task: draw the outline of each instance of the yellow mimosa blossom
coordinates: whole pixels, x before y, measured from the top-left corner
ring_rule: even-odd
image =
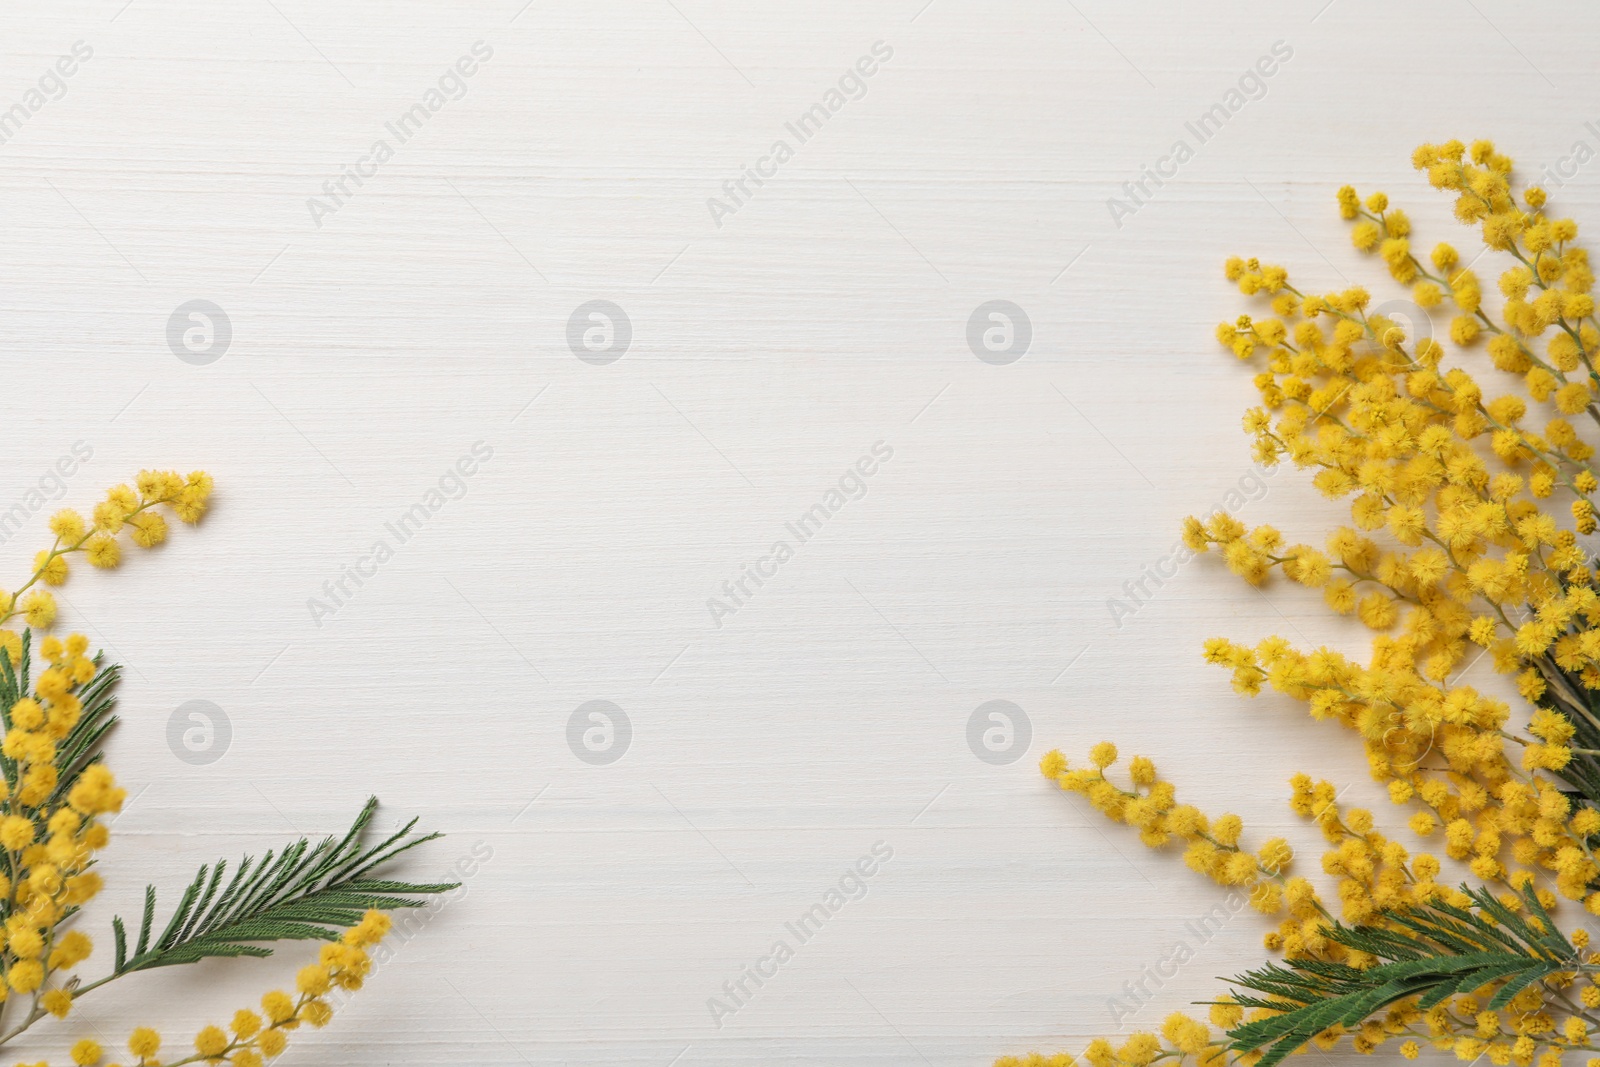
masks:
[[[1244,852],[1237,816],[1210,818],[1183,804],[1142,757],[1121,785],[1106,776],[1118,759],[1111,742],[1096,744],[1084,769],[1051,751],[1040,770],[1154,848],[1181,842],[1188,867],[1227,887],[1245,886],[1256,909],[1278,917],[1262,939],[1284,962],[1237,980],[1250,995],[1218,998],[1209,1015],[1224,1037],[1177,1015],[1158,1034],[1090,1043],[1083,1057],[1094,1067],[1141,1067],[1156,1060],[1251,1063],[1344,1042],[1366,1055],[1395,1040],[1400,1058],[1416,1059],[1427,1044],[1467,1062],[1553,1067],[1567,1054],[1600,1053],[1600,961],[1582,927],[1563,935],[1552,917],[1564,911],[1600,915],[1600,564],[1591,538],[1600,528],[1594,443],[1600,423],[1600,326],[1592,293],[1595,276],[1575,222],[1556,213],[1545,189],[1515,189],[1512,161],[1487,141],[1421,145],[1411,160],[1432,186],[1453,196],[1455,218],[1479,232],[1483,255],[1431,244],[1387,194],[1340,188],[1335,197],[1356,255],[1369,255],[1420,311],[1407,326],[1379,312],[1391,299],[1355,285],[1323,293],[1301,288],[1283,266],[1234,256],[1223,275],[1260,308],[1220,323],[1215,337],[1237,359],[1254,364],[1260,401],[1243,419],[1259,463],[1291,463],[1350,515],[1314,545],[1271,526],[1248,527],[1226,513],[1184,519],[1183,543],[1199,554],[1215,549],[1228,569],[1254,587],[1281,576],[1320,591],[1327,608],[1372,630],[1366,657],[1271,637],[1249,645],[1215,637],[1203,652],[1245,696],[1270,691],[1303,706],[1312,718],[1350,731],[1403,823],[1434,852],[1414,854],[1384,833],[1374,812],[1340,803],[1340,788],[1300,773],[1290,780],[1290,808],[1323,832],[1325,897],[1307,877],[1286,877],[1289,847],[1279,838]],[[1368,975],[1373,995],[1359,1010],[1315,1013],[1340,991],[1361,989]],[[1476,671],[1506,676],[1490,685]]]

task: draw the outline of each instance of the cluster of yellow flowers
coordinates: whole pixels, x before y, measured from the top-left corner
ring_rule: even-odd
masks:
[[[1107,818],[1138,828],[1143,844],[1157,849],[1177,838],[1185,843],[1184,861],[1193,870],[1209,877],[1221,885],[1248,889],[1251,906],[1268,915],[1280,911],[1287,892],[1292,902],[1310,885],[1302,879],[1285,880],[1284,876],[1293,854],[1288,842],[1280,837],[1269,840],[1254,854],[1238,846],[1244,826],[1239,816],[1227,813],[1212,821],[1194,805],[1178,805],[1173,784],[1159,779],[1153,762],[1144,756],[1134,757],[1128,769],[1133,789],[1124,790],[1106,778],[1104,771],[1118,761],[1118,750],[1109,742],[1101,742],[1090,751],[1090,768],[1071,770],[1061,752],[1051,751],[1041,761],[1041,772],[1065,790],[1081,793]]]
[[[20,698],[11,707],[1,753],[11,763],[15,789],[0,779],[0,842],[11,877],[0,875],[0,898],[4,898],[4,981],[0,985],[0,1002],[14,993],[35,994],[33,1016],[45,1011],[64,1017],[71,1005],[72,993],[63,987],[40,992],[47,980],[87,958],[91,948],[88,937],[76,930],[57,936],[56,928],[68,914],[98,893],[101,881],[91,869],[92,853],[108,844],[109,832],[99,817],[119,810],[125,795],[102,764],[89,765],[63,797],[59,790],[58,744],[65,739],[81,714],[80,687],[95,675],[95,664],[85,656],[87,638],[74,634],[65,642],[47,637],[41,650],[49,666],[37,680],[36,696]]]
[[[122,559],[118,534],[126,527],[134,543],[147,549],[165,541],[169,530],[165,519],[156,508],[164,504],[184,523],[198,522],[213,486],[211,476],[203,471],[192,472],[186,477],[174,471],[140,471],[134,486],[119,485],[108,490],[105,499],[95,506],[88,522],[74,509],[62,509],[53,515],[48,525],[55,538],[52,546],[36,554],[33,573],[16,592],[0,591],[0,628],[20,616],[28,627],[47,630],[54,622],[58,611],[54,596],[44,586],[61,586],[69,576],[68,556],[81,551],[95,568],[116,568]],[[0,645],[15,663],[20,651],[20,638],[15,630],[0,630]]]
[[[1525,913],[1524,890],[1550,910],[1564,897],[1600,916],[1600,696],[1600,571],[1581,538],[1596,532],[1594,451],[1570,420],[1599,418],[1594,274],[1571,219],[1549,217],[1542,189],[1512,190],[1512,162],[1488,142],[1419,147],[1412,160],[1435,187],[1455,194],[1455,216],[1479,229],[1486,252],[1508,256],[1497,313],[1485,304],[1482,281],[1452,246],[1440,243],[1419,260],[1410,219],[1381,192],[1362,198],[1348,186],[1337,197],[1357,250],[1375,255],[1421,310],[1413,332],[1376,310],[1362,287],[1311,295],[1294,286],[1283,267],[1235,258],[1225,264],[1228,280],[1271,303],[1271,317],[1243,316],[1218,328],[1218,339],[1241,359],[1265,364],[1254,380],[1263,402],[1243,419],[1258,461],[1307,467],[1324,496],[1350,500],[1351,524],[1337,527],[1321,547],[1288,541],[1271,525],[1247,528],[1227,514],[1185,520],[1184,540],[1197,553],[1218,548],[1231,571],[1257,586],[1273,572],[1320,591],[1332,612],[1355,616],[1375,634],[1365,666],[1328,647],[1300,651],[1278,636],[1250,646],[1219,638],[1206,642],[1205,658],[1231,671],[1235,689],[1250,696],[1270,687],[1360,735],[1374,777],[1409,814],[1408,828],[1466,867],[1512,911]],[[1230,815],[1211,823],[1176,802],[1147,759],[1133,761],[1133,792],[1104,780],[1116,749],[1102,743],[1081,771],[1052,751],[1040,769],[1115,820],[1135,825],[1148,846],[1182,839],[1190,866],[1228,885],[1254,885],[1251,900],[1261,912],[1289,912],[1264,943],[1290,960],[1328,960],[1363,969],[1377,960],[1325,937],[1333,919],[1382,928],[1410,908],[1436,901],[1466,909],[1467,893],[1439,883],[1441,859],[1409,851],[1377,830],[1371,811],[1338,809],[1335,787],[1300,774],[1291,782],[1291,808],[1318,823],[1329,841],[1322,871],[1339,880],[1332,908],[1301,878],[1271,893],[1283,869],[1272,841],[1255,857],[1237,849],[1238,824]],[[1598,1052],[1600,958],[1579,928],[1573,970],[1523,987],[1501,1011],[1484,1007],[1493,983],[1424,1010],[1409,996],[1351,1030],[1332,1025],[1314,1043],[1329,1049],[1345,1036],[1366,1054],[1399,1037],[1402,1056],[1415,1059],[1424,1043],[1499,1065],[1555,1067],[1567,1051]],[[1137,1034],[1118,1050],[1099,1040],[1083,1056],[1094,1067],[1142,1067],[1160,1058],[1218,1064],[1227,1041],[1199,1036],[1205,1025],[1178,1015],[1157,1035]],[[1494,368],[1513,377],[1505,392],[1446,362],[1446,348],[1426,327],[1432,310],[1450,308],[1449,340],[1460,350],[1484,346]],[[1482,654],[1530,705],[1523,713],[1459,679]],[[1211,1022],[1226,1030],[1273,1013],[1224,1000],[1211,1009]],[[1074,1056],[998,1060],[997,1067],[1068,1067]]]

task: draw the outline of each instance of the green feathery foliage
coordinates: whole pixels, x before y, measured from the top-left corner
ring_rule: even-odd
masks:
[[[1600,757],[1593,754],[1600,750],[1600,711],[1594,699],[1599,695],[1584,683],[1577,673],[1561,668],[1553,654],[1540,657],[1536,664],[1547,684],[1546,692],[1536,705],[1560,715],[1573,727],[1573,736],[1567,744],[1571,754],[1568,763],[1549,772],[1569,787],[1568,793],[1600,807]]]
[[[1575,948],[1558,929],[1530,887],[1521,891],[1531,917],[1510,910],[1486,889],[1463,889],[1474,902],[1469,909],[1434,900],[1428,906],[1387,914],[1388,921],[1404,929],[1336,924],[1324,932],[1331,941],[1378,958],[1379,964],[1364,969],[1326,960],[1293,959],[1285,966],[1274,963],[1232,979],[1234,985],[1253,992],[1236,994],[1235,1001],[1248,1008],[1263,1008],[1282,1013],[1243,1024],[1229,1031],[1230,1049],[1239,1052],[1266,1050],[1256,1067],[1272,1067],[1331,1026],[1355,1027],[1379,1010],[1412,996],[1424,1012],[1449,998],[1496,984],[1486,1006],[1491,1010],[1503,1009],[1519,991],[1554,974],[1586,970]]]
[[[225,860],[200,868],[161,935],[152,938],[157,890],[147,887],[140,932],[130,956],[123,919],[114,918],[116,974],[192,962],[208,957],[269,956],[273,950],[260,942],[284,940],[336,940],[344,928],[357,924],[366,909],[387,910],[422,906],[419,897],[456,889],[459,883],[410,883],[369,877],[374,869],[410,849],[442,835],[411,836],[415,819],[378,844],[365,848],[363,835],[378,806],[375,796],[368,801],[343,839],[328,837],[314,847],[305,838],[258,859],[246,855],[224,887]]]

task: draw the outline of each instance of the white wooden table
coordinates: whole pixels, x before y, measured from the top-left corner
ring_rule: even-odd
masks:
[[[304,1064],[895,1064],[952,1067],[1150,1025],[1259,959],[1263,923],[1246,911],[1202,938],[1195,923],[1224,897],[1038,778],[1037,756],[1110,738],[1156,759],[1187,799],[1315,848],[1283,804],[1287,775],[1303,768],[1372,796],[1356,747],[1277,699],[1241,702],[1199,653],[1211,633],[1362,644],[1306,595],[1249,593],[1208,560],[1182,566],[1132,612],[1109,603],[1171,552],[1181,518],[1241,493],[1240,517],[1313,538],[1337,516],[1291,471],[1257,482],[1238,423],[1252,386],[1210,332],[1244,308],[1219,275],[1230,252],[1285,261],[1314,288],[1384,280],[1349,247],[1332,190],[1382,185],[1415,216],[1421,241],[1470,239],[1408,163],[1420,140],[1492,136],[1532,174],[1599,142],[1591,55],[1597,15],[1550,3],[1123,5],[1106,2],[402,2],[17,0],[1,13],[0,143],[5,434],[0,513],[20,502],[28,521],[0,549],[13,580],[45,537],[30,489],[82,506],[144,465],[205,466],[218,481],[214,514],[116,575],[76,574],[63,613],[128,666],[112,762],[131,790],[86,928],[102,936],[153,880],[169,895],[201,861],[343,826],[368,793],[450,835],[408,868],[423,878],[470,869],[464,894],[419,928],[329,1030],[298,1039],[289,1056]],[[69,1038],[154,1021],[176,1043],[292,976],[309,951],[293,945],[277,958],[141,976],[18,1052],[61,1061]],[[1556,203],[1596,221],[1596,168],[1572,164]],[[1142,978],[1151,1003],[1118,1019],[1107,1000]]]

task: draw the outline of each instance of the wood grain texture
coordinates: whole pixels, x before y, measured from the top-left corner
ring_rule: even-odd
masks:
[[[414,863],[422,877],[490,851],[461,897],[424,924],[330,1028],[296,1041],[293,1062],[482,1065],[983,1064],[1002,1052],[1066,1048],[1158,1020],[1258,959],[1262,923],[1245,912],[1202,941],[1191,926],[1224,897],[1047,787],[1033,769],[1039,753],[1110,739],[1155,758],[1194,802],[1315,847],[1282,805],[1284,778],[1306,768],[1374,800],[1358,751],[1273,698],[1243,703],[1198,653],[1213,632],[1361,644],[1293,590],[1258,597],[1203,560],[1188,564],[1132,616],[1115,620],[1107,602],[1171,550],[1182,515],[1217,507],[1252,469],[1236,418],[1252,397],[1248,374],[1211,341],[1212,325],[1241,311],[1217,267],[1233,251],[1289,263],[1315,287],[1378,279],[1350,248],[1331,196],[1340,182],[1385,186],[1414,213],[1423,241],[1461,236],[1407,161],[1420,140],[1489,135],[1534,172],[1595,136],[1594,12],[1548,2],[1147,4],[948,0],[790,5],[686,0],[308,3],[304,0],[16,0],[0,12],[0,108],[23,98],[79,40],[94,53],[0,148],[7,457],[0,511],[25,497],[77,441],[94,454],[64,487],[72,504],[150,464],[210,468],[219,486],[213,515],[113,576],[75,576],[64,613],[129,667],[112,759],[132,790],[87,928],[134,909],[147,879],[170,892],[200,861],[340,827],[368,793],[450,835]],[[305,953],[136,977],[18,1052],[60,1058],[67,1039],[158,1020],[175,1042],[289,977]],[[1292,51],[1253,98],[1119,226],[1106,206],[1281,40]],[[321,626],[308,606],[480,441],[493,456]],[[1335,514],[1286,471],[1249,487],[1246,517],[1311,537]],[[1022,306],[1033,328],[1027,355],[1004,367],[976,359],[965,336],[973,309],[996,298]],[[623,359],[593,366],[567,347],[568,316],[595,298],[624,307],[634,336]],[[632,724],[625,756],[593,767],[568,748],[568,718],[588,700],[614,701]],[[193,366],[168,347],[168,318],[195,298],[224,308],[234,336],[220,360]],[[999,698],[1025,709],[1032,741],[1016,763],[984,763],[966,740],[974,709]],[[169,748],[169,719],[191,699],[215,703],[232,728],[225,755],[196,766]],[[804,945],[785,930],[881,840],[894,856]],[[803,145],[785,130],[878,43],[894,55]],[[386,130],[481,40],[493,53],[404,145]],[[893,453],[810,541],[785,532],[880,441]],[[783,937],[795,954],[720,1027],[706,1004]],[[1114,1019],[1106,1002],[1185,940],[1196,953],[1133,1018]],[[717,226],[706,203],[783,137],[794,156]],[[784,538],[795,553],[718,627],[706,603]],[[394,152],[320,220],[307,204],[383,137]],[[43,536],[43,512],[0,548],[8,573],[21,573]],[[1558,190],[1562,209],[1596,218],[1592,167]]]

